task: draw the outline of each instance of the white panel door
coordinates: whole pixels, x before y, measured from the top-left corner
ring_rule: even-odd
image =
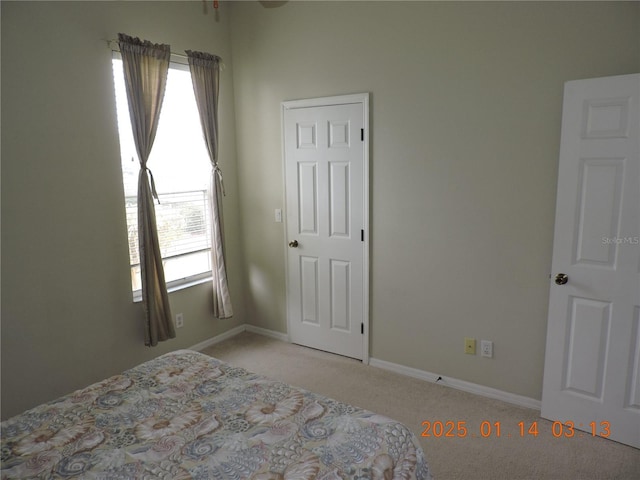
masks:
[[[640,448],[640,178],[639,115],[640,75],[621,76],[568,82],[565,86],[553,258],[542,405],[542,417],[555,421],[567,422],[588,434],[602,436]]]
[[[367,213],[367,150],[364,135],[366,127],[367,102],[368,96],[359,95],[283,103],[284,156],[287,232],[287,307],[289,334],[292,342],[359,359],[366,360],[368,355],[365,331],[368,327],[367,314],[367,261],[365,236]]]

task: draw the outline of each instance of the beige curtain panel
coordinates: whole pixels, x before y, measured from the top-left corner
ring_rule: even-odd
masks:
[[[119,46],[122,57],[126,89],[134,139],[140,163],[138,187],[138,220],[139,254],[141,267],[142,297],[145,314],[145,346],[155,346],[160,341],[164,341],[176,337],[170,308],[157,232],[153,199],[157,197],[153,176],[146,163],[152,148],[157,128],[167,80],[170,57],[170,49],[168,45],[155,44],[119,33]]]
[[[222,198],[224,187],[222,173],[217,161],[218,149],[218,103],[220,58],[211,54],[187,50],[187,53],[195,96],[201,122],[204,137],[208,150],[212,166],[211,179],[211,230],[212,246],[211,250],[213,282],[213,301],[214,315],[218,318],[230,318],[233,314],[231,300],[228,287],[223,240]]]

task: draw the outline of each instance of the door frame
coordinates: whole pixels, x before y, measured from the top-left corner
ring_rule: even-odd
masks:
[[[370,318],[369,311],[370,300],[369,295],[370,290],[369,265],[370,236],[369,221],[369,176],[370,146],[369,103],[370,93],[363,93],[283,101],[281,105],[281,135],[283,196],[282,203],[284,207],[284,234],[287,235],[288,230],[286,206],[287,191],[286,176],[285,113],[289,110],[339,105],[362,104],[363,110],[364,141],[363,150],[364,159],[363,172],[363,215],[362,222],[364,233],[363,244],[363,325],[364,325],[362,338],[363,344],[362,364],[368,365],[369,361]],[[290,341],[290,336],[292,315],[289,310],[288,245],[283,241],[285,268],[285,295],[288,336]]]

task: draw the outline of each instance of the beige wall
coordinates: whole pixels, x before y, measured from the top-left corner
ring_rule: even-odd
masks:
[[[193,345],[244,322],[242,252],[234,240],[239,238],[238,203],[231,59],[227,15],[222,11],[217,21],[208,2],[69,2],[1,2],[2,12],[2,329],[2,418],[120,371],[166,351]],[[142,306],[131,302],[127,239],[111,66],[111,53],[104,40],[116,38],[118,31],[171,45],[173,52],[195,49],[220,54],[227,66],[221,76],[221,135],[220,156],[228,194],[224,201],[231,289],[236,314],[233,320],[218,321],[212,317],[211,285],[203,285],[169,295],[173,313],[184,312],[185,327],[177,331],[178,338],[151,349],[144,346]]]
[[[273,209],[283,207],[280,101],[358,92],[371,91],[371,355],[376,358],[461,379],[537,399],[541,398],[563,83],[573,79],[640,72],[640,3],[416,2],[289,2],[279,8],[265,9],[260,4],[239,2],[232,5],[231,40],[233,56],[241,214],[247,281],[247,313],[253,324],[282,332],[286,331],[283,225],[273,222]],[[463,336],[494,340],[494,360],[463,354]]]

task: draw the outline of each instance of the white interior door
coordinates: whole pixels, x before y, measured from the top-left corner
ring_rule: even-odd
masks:
[[[542,405],[542,416],[554,421],[569,422],[577,429],[640,448],[640,180],[639,115],[640,75],[621,76],[568,82],[565,86],[552,273]]]
[[[363,360],[368,362],[368,258],[366,245],[368,189],[368,149],[365,137],[368,126],[368,94],[362,94],[283,103],[283,119],[287,236],[287,309],[289,334],[292,342]]]

